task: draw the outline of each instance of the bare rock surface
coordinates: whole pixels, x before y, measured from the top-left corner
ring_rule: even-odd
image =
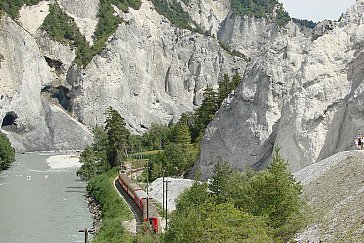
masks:
[[[93,41],[92,37],[96,28],[98,22],[98,18],[97,16],[99,8],[100,0],[89,0],[85,1],[79,0],[58,0],[57,2],[63,7],[66,13],[74,19],[79,29],[81,34],[83,34],[88,42],[92,45]]]
[[[362,208],[362,204],[364,200],[364,186],[363,182],[364,172],[364,151],[345,151],[333,155],[326,159],[309,166],[295,173],[294,177],[303,184],[303,195],[312,209],[313,214],[312,221],[305,231],[297,235],[296,238],[299,242],[319,242],[320,240],[324,242],[362,242],[364,239],[363,235],[364,231],[363,223],[364,215]]]
[[[79,119],[90,126],[104,122],[106,107],[112,106],[119,111],[134,132],[141,132],[152,123],[162,123],[167,124],[172,121],[176,121],[183,112],[190,111],[201,103],[203,90],[206,86],[217,87],[217,83],[224,73],[243,72],[246,64],[243,58],[235,57],[230,55],[220,47],[216,39],[211,38],[186,30],[181,30],[172,25],[167,19],[157,13],[150,1],[144,1],[140,10],[129,9],[129,13],[118,12],[126,22],[121,24],[103,52],[92,61],[86,68],[82,77],[82,95],[75,100],[75,104],[80,107],[80,114]]]
[[[50,104],[48,100],[41,94],[42,88],[46,85],[50,84],[55,78],[54,74],[49,67],[34,38],[26,31],[7,16],[2,16],[0,20],[0,52],[1,56],[0,67],[0,88],[1,92],[0,103],[0,116],[2,119],[2,129],[6,132],[14,147],[19,151],[58,150],[79,149],[90,143],[92,138],[90,132],[76,120],[72,118],[62,110]]]
[[[42,1],[37,4],[38,5],[28,6],[24,5],[19,12],[19,20],[23,28],[27,30],[30,34],[35,34],[42,24],[44,20],[49,13],[49,2],[47,1]]]
[[[354,137],[364,130],[364,118],[362,110],[364,72],[363,65],[364,61],[363,48],[364,24],[362,20],[364,12],[364,1],[360,0],[346,12],[339,24],[312,42],[306,38],[295,28],[289,24],[272,42],[262,47],[255,61],[251,62],[247,68],[242,81],[235,94],[218,112],[215,119],[208,127],[201,145],[201,155],[193,170],[201,171],[203,179],[211,178],[214,166],[219,161],[227,161],[235,168],[243,170],[248,167],[263,168],[271,161],[271,151],[274,146],[280,146],[283,157],[289,160],[291,170],[296,171],[338,152],[351,149]]]

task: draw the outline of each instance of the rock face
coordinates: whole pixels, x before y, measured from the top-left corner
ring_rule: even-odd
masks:
[[[90,0],[86,1],[74,0],[58,0],[59,5],[64,9],[66,13],[74,19],[80,31],[80,33],[84,35],[87,41],[92,45],[93,41],[92,37],[97,25],[98,21],[98,17],[97,17],[99,6],[99,0]]]
[[[214,121],[209,125],[201,146],[201,154],[199,161],[195,164],[194,171],[200,170],[204,179],[211,177],[213,173],[213,167],[219,161],[228,161],[233,167],[243,170],[248,167],[262,168],[269,163],[273,146],[280,146],[282,155],[289,160],[291,170],[295,171],[327,157],[337,152],[352,148],[354,137],[364,129],[363,103],[364,55],[363,47],[364,39],[364,24],[363,20],[364,8],[364,1],[360,0],[346,12],[339,24],[312,42],[288,26],[286,34],[276,38],[259,53],[257,59],[248,66],[242,82],[231,99],[218,112]]]
[[[185,30],[179,30],[163,17],[156,12],[150,1],[144,1],[140,10],[129,9],[128,14],[119,13],[126,23],[121,24],[103,52],[90,63],[83,72],[82,78],[82,95],[75,100],[75,105],[80,109],[79,118],[82,122],[92,125],[103,122],[105,118],[104,114],[108,106],[112,106],[119,111],[129,125],[132,131],[141,132],[152,123],[167,123],[177,120],[181,113],[191,110],[200,104],[204,88],[208,85],[216,87],[218,81],[226,73],[243,72],[247,63],[241,58],[229,55],[219,45],[216,39],[198,34]]]
[[[133,132],[143,132],[152,122],[167,123],[177,120],[181,113],[192,110],[200,104],[204,88],[208,85],[216,88],[224,73],[243,73],[247,62],[243,58],[232,56],[219,46],[217,39],[177,28],[164,17],[158,14],[150,1],[144,1],[140,10],[129,9],[129,13],[124,13],[116,9],[116,13],[124,20],[114,35],[110,37],[103,52],[96,56],[90,64],[82,70],[73,64],[75,50],[51,39],[40,27],[49,10],[49,4],[57,3],[74,19],[81,32],[92,45],[92,36],[96,25],[99,0],[89,1],[76,1],[61,0],[48,2],[44,1],[34,6],[21,8],[20,19],[23,29],[4,16],[1,27],[2,38],[1,55],[1,91],[2,97],[0,113],[4,122],[2,128],[8,133],[18,151],[60,149],[75,149],[75,144],[70,138],[82,141],[77,148],[81,148],[89,142],[90,135],[72,116],[88,126],[103,123],[107,106],[112,106],[120,112]],[[191,14],[197,6],[200,10],[199,15],[193,14],[192,18],[199,24],[217,36],[219,26],[228,14],[230,4],[207,0],[201,5],[197,1],[191,2],[195,8],[188,7],[182,4]],[[58,120],[67,120],[69,134],[62,133],[63,125],[58,124]],[[62,137],[69,139],[64,143]]]
[[[48,101],[41,93],[42,88],[51,82],[55,77],[51,71],[35,40],[32,36],[8,17],[4,16],[0,20],[0,88],[1,92],[0,103],[0,116],[2,119],[2,128],[7,134],[13,145],[17,151],[51,150],[60,149],[79,149],[83,147],[91,141],[90,132],[81,124],[68,116],[65,112],[49,104]]]
[[[107,107],[112,106],[124,117],[131,131],[138,133],[144,132],[152,123],[169,123],[178,119],[183,112],[190,111],[200,105],[204,88],[208,85],[216,88],[224,73],[244,75],[244,79],[239,88],[232,94],[209,127],[202,145],[201,158],[195,169],[200,168],[206,178],[210,176],[214,164],[219,160],[227,160],[237,168],[243,169],[247,166],[263,167],[268,163],[273,145],[280,144],[284,155],[292,160],[292,169],[295,170],[347,147],[352,136],[361,129],[361,86],[363,67],[362,43],[363,39],[363,0],[358,1],[343,17],[340,23],[323,23],[321,29],[317,29],[314,41],[304,36],[292,22],[282,29],[267,20],[235,16],[231,13],[229,1],[202,0],[181,1],[181,5],[204,31],[205,35],[179,29],[156,12],[151,1],[144,1],[140,10],[129,9],[127,14],[114,7],[116,13],[124,20],[107,42],[103,51],[84,68],[74,66],[75,50],[52,40],[39,28],[48,11],[48,5],[57,2],[74,20],[91,45],[97,19],[99,0],[85,1],[58,0],[49,2],[43,1],[35,6],[22,8],[20,18],[21,27],[7,17],[1,17],[0,36],[0,61],[1,83],[0,114],[3,120],[2,129],[8,132],[17,150],[74,149],[76,145],[81,148],[90,141],[90,134],[80,122],[88,126],[103,123]],[[252,58],[248,68],[245,59],[232,55],[227,49],[238,51]],[[82,141],[79,145],[74,141]]]

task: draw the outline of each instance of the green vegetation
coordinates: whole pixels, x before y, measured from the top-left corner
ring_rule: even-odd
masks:
[[[97,236],[100,241],[107,240],[112,242],[124,235],[126,240],[149,242],[155,242],[160,241],[171,242],[172,238],[165,239],[162,237],[139,234],[132,239],[126,234],[120,224],[121,218],[111,218],[112,214],[108,213],[110,206],[103,206],[110,200],[117,202],[109,192],[105,192],[105,187],[111,184],[109,168],[118,168],[121,164],[139,157],[137,164],[145,164],[146,160],[139,158],[145,156],[149,157],[149,168],[143,172],[148,173],[150,180],[163,176],[181,176],[193,163],[199,152],[199,144],[205,129],[228,94],[237,87],[241,79],[237,74],[230,80],[229,75],[224,75],[224,79],[220,83],[220,87],[217,92],[210,88],[206,88],[202,104],[195,112],[184,114],[179,122],[169,126],[152,124],[151,128],[143,136],[131,135],[126,128],[124,120],[116,110],[111,107],[107,108],[107,117],[105,123],[105,128],[99,127],[94,127],[94,143],[83,151],[80,159],[82,166],[77,172],[81,179],[89,180],[88,190],[98,200],[105,197],[106,202],[101,201],[103,213],[103,227]],[[238,220],[234,225],[234,229],[229,230],[228,226],[220,227],[217,222],[207,238],[213,240],[217,239],[215,233],[225,229],[234,234],[243,226],[248,229],[243,231],[250,236],[245,235],[232,238],[228,235],[223,239],[229,240],[252,239],[268,239],[265,229],[254,231],[250,226],[257,228],[264,221],[259,217],[252,216],[240,211],[233,204],[227,205],[221,205],[211,200],[195,210],[203,215],[211,215],[210,222],[218,218],[226,219],[234,217]],[[200,229],[205,228],[209,221],[198,221],[201,225]],[[123,215],[121,211],[112,213]],[[212,211],[205,211],[210,207]],[[109,216],[111,220],[106,220]],[[188,240],[190,238],[180,238]]]
[[[105,128],[98,127],[94,129],[95,138],[94,143],[83,152],[81,156],[82,166],[78,172],[81,178],[90,180],[87,189],[102,205],[103,225],[96,238],[96,242],[134,242],[287,242],[293,238],[294,234],[304,227],[306,223],[306,205],[301,198],[302,186],[294,180],[293,176],[287,169],[287,162],[279,155],[279,149],[275,150],[272,163],[266,170],[259,172],[249,170],[244,173],[232,170],[228,165],[221,163],[217,164],[214,170],[215,174],[210,185],[197,182],[178,199],[177,208],[170,216],[169,230],[163,235],[153,235],[146,233],[130,236],[120,224],[130,217],[130,213],[114,189],[112,184],[117,172],[116,168],[127,159],[128,154],[138,157],[145,155],[150,156],[148,172],[151,180],[161,176],[182,175],[192,164],[198,153],[198,147],[200,139],[206,127],[228,94],[237,87],[241,79],[237,74],[231,79],[225,74],[217,92],[210,88],[205,89],[204,99],[201,106],[193,113],[184,114],[179,122],[168,127],[154,124],[149,131],[142,136],[130,135],[125,126],[125,122],[118,112],[111,107],[107,108],[107,116]],[[143,148],[159,148],[151,151],[144,151]]]
[[[317,23],[310,20],[304,19],[302,19],[292,18],[292,21],[297,24],[310,29],[316,28],[314,27],[318,24]]]
[[[164,16],[172,23],[178,27],[182,29],[186,29],[197,32],[203,34],[204,34],[203,30],[201,28],[196,22],[192,20],[190,16],[187,12],[182,9],[181,3],[176,0],[151,0],[154,4],[156,11],[160,14]]]
[[[80,66],[86,66],[91,61],[94,56],[102,51],[108,38],[115,32],[119,24],[124,21],[118,16],[114,16],[114,10],[111,5],[114,5],[126,13],[129,6],[135,9],[139,9],[141,5],[141,0],[101,0],[98,15],[99,20],[94,35],[94,42],[93,46],[89,46],[84,36],[80,32],[73,19],[66,14],[59,6],[57,3],[50,5],[50,12],[44,21],[42,27],[53,39],[62,43],[68,44],[77,49],[75,63]]]
[[[1,132],[0,133],[0,171],[6,169],[10,166],[11,163],[15,161],[15,152],[11,145],[10,141],[9,140],[6,136],[6,135]]]
[[[161,147],[162,151],[149,159],[149,179],[153,180],[163,175],[168,176],[182,176],[188,168],[192,165],[199,153],[199,145],[207,125],[212,121],[216,113],[219,109],[223,101],[232,90],[236,89],[242,78],[236,73],[231,80],[227,74],[225,74],[223,79],[219,84],[219,89],[217,92],[209,87],[206,88],[204,94],[204,98],[200,107],[193,112],[183,114],[179,122],[169,127],[165,127],[158,128],[157,124],[152,131],[153,135],[152,136],[147,133],[142,136],[145,137],[151,137],[153,141],[156,141],[158,137],[158,131],[161,131],[161,138],[163,135],[163,143]]]
[[[96,44],[92,47],[89,46],[84,36],[80,33],[78,28],[73,18],[67,15],[60,7],[57,3],[56,3],[49,6],[49,10],[50,12],[45,19],[42,25],[42,29],[46,31],[54,40],[64,44],[67,44],[71,46],[76,49],[76,58],[74,62],[80,66],[85,65],[90,62],[94,55],[100,52],[102,49],[99,44]]]
[[[24,4],[30,6],[38,4],[41,0],[0,0],[0,9],[3,10],[10,15],[14,19],[18,17],[19,13],[19,11]]]
[[[107,134],[108,142],[108,147],[106,148],[108,160],[111,166],[121,166],[122,162],[126,157],[128,148],[128,142],[130,134],[129,130],[126,128],[126,124],[124,120],[118,112],[114,108],[110,107],[107,110],[106,124],[105,129]]]
[[[255,17],[260,18],[265,18],[274,20],[277,24],[281,27],[285,25],[290,21],[290,17],[288,13],[284,10],[283,5],[276,0],[231,0],[231,7],[234,14],[239,15],[246,15]]]
[[[301,185],[297,183],[287,169],[287,164],[279,154],[279,149],[276,149],[273,157],[273,161],[269,168],[260,172],[247,171],[243,174],[232,170],[225,164],[218,164],[215,168],[215,175],[212,182],[209,186],[205,183],[196,183],[187,191],[179,197],[176,211],[172,213],[169,229],[166,234],[166,242],[283,242],[289,242],[296,232],[305,226],[305,204],[300,197],[301,191]],[[208,193],[207,188],[214,193]]]
[[[116,110],[111,107],[107,108],[107,115],[105,128],[99,127],[95,127],[93,131],[94,137],[94,143],[90,146],[86,147],[84,151],[81,153],[80,160],[82,164],[81,168],[77,172],[81,179],[88,180],[114,167],[121,165],[122,161],[126,159],[126,155],[128,146],[128,140],[130,133],[125,126],[124,120]]]
[[[102,214],[102,225],[99,231],[94,240],[94,242],[120,242],[121,238],[124,242],[131,242],[132,238],[130,234],[122,226],[122,222],[128,220],[132,219],[132,215],[127,205],[126,204],[116,191],[113,186],[113,182],[118,172],[116,169],[114,169],[94,177],[90,180],[87,186],[87,191],[92,194],[101,206]]]

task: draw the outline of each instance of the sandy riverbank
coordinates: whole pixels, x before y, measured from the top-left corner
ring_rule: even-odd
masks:
[[[53,169],[73,168],[79,168],[81,167],[81,163],[79,161],[79,154],[65,154],[61,155],[54,155],[49,157],[46,161],[49,167]]]

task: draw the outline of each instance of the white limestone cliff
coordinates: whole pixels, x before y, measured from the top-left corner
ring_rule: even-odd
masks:
[[[291,171],[295,171],[327,157],[337,152],[353,148],[353,138],[364,129],[364,118],[362,110],[364,72],[363,65],[364,61],[363,46],[364,24],[362,20],[364,12],[364,1],[360,0],[345,13],[338,26],[319,37],[311,43],[298,34],[288,30],[286,39],[279,37],[247,68],[243,80],[231,102],[226,104],[217,114],[216,118],[209,126],[201,146],[201,155],[199,160],[196,164],[194,170],[200,170],[204,179],[211,177],[213,173],[213,167],[219,161],[228,161],[233,167],[243,170],[249,167],[261,168],[266,166],[270,161],[273,146],[280,146],[283,157],[288,159]]]
[[[183,112],[190,111],[201,103],[204,88],[208,85],[216,87],[218,81],[224,73],[243,72],[247,63],[242,58],[230,56],[219,45],[216,39],[185,30],[181,30],[172,25],[168,20],[156,12],[152,3],[145,0],[139,10],[129,9],[129,13],[118,12],[126,22],[120,25],[116,32],[100,55],[96,56],[83,72],[82,78],[82,95],[76,98],[75,104],[80,110],[79,119],[86,124],[94,125],[104,122],[106,107],[112,106],[119,111],[134,132],[142,132],[154,122],[167,124],[172,121],[176,121]]]
[[[2,16],[0,20],[0,88],[1,92],[0,103],[0,116],[4,122],[6,115],[13,114],[14,121],[10,124],[3,124],[2,129],[6,132],[14,147],[19,151],[51,150],[60,149],[79,149],[91,142],[91,135],[89,131],[84,129],[79,129],[83,126],[74,120],[69,120],[68,115],[63,112],[53,108],[41,94],[41,89],[55,78],[38,47],[34,38],[26,31],[13,21],[10,17]]]

